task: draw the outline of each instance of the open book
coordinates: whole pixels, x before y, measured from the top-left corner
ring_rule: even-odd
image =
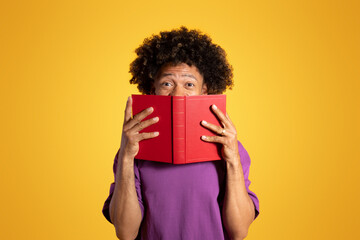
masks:
[[[138,159],[169,163],[178,164],[182,164],[217,160],[221,160],[221,144],[205,142],[201,139],[201,135],[212,136],[216,134],[200,125],[202,120],[221,126],[217,118],[211,109],[211,105],[215,104],[225,115],[226,111],[226,95],[208,95],[186,96],[168,96],[146,95],[132,95],[133,102],[132,109],[134,115],[149,107],[153,107],[154,111],[146,118],[160,117],[158,122],[142,130],[142,132],[159,132],[159,136],[154,138],[140,141],[139,145],[140,149],[136,157]]]

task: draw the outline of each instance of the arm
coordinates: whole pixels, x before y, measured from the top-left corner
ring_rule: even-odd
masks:
[[[233,163],[227,162],[227,170],[226,187],[224,199],[224,203],[222,213],[222,217],[227,231],[231,237],[231,239],[243,239],[247,236],[248,230],[255,216],[254,205],[251,199],[248,194],[247,190],[245,186],[244,178],[241,164],[239,159]]]
[[[202,121],[203,126],[219,134],[221,136],[202,136],[203,141],[214,142],[222,144],[222,156],[226,163],[227,172],[226,185],[223,208],[222,211],[222,218],[226,229],[231,239],[244,239],[247,235],[249,227],[255,216],[254,204],[248,194],[246,187],[238,148],[236,128],[231,121],[228,115],[225,116],[217,107],[213,105],[212,109],[220,120],[224,128],[205,122],[207,121]]]
[[[117,237],[122,240],[131,239],[135,239],[138,233],[142,218],[139,204],[136,192],[135,185],[134,172],[133,168],[134,160],[129,157],[120,156],[120,151],[118,156],[119,162],[117,169],[116,174],[115,186],[112,198],[110,204],[110,216],[111,220],[114,225],[116,232]]]
[[[131,118],[132,99],[129,98],[126,105],[124,122],[120,150],[118,154],[118,163],[116,171],[115,184],[114,192],[110,204],[110,218],[115,228],[117,237],[122,240],[135,239],[137,235],[142,220],[141,211],[138,200],[135,187],[134,166],[134,158],[139,150],[139,141],[151,138],[158,136],[158,133],[154,132],[150,133],[138,133],[143,129],[157,122],[159,118],[153,118],[145,121],[141,121],[150,114],[154,109],[149,108]]]

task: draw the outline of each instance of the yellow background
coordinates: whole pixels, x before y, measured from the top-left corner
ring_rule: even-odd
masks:
[[[101,210],[113,178],[112,171],[113,158],[119,146],[124,107],[127,96],[138,91],[129,84],[129,64],[135,57],[134,50],[146,36],[183,25],[203,30],[227,51],[229,60],[234,68],[235,88],[228,92],[228,111],[239,132],[239,138],[249,153],[252,160],[250,176],[252,183],[251,188],[260,198],[260,216],[251,226],[247,239],[360,239],[359,144],[360,17],[358,1],[192,1],[65,1],[2,1],[0,5],[0,104],[1,109],[0,226],[0,239],[116,239],[113,227],[102,215]]]

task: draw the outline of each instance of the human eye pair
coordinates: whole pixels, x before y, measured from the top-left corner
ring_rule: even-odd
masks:
[[[160,83],[161,86],[164,87],[172,87],[174,84],[171,82],[166,82],[168,81]],[[190,88],[195,87],[195,84],[191,82],[187,82],[186,84],[185,82],[185,87]]]

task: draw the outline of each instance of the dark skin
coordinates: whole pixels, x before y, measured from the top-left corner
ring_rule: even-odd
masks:
[[[131,118],[132,100],[133,99],[129,98],[126,105],[121,144],[118,158],[119,162],[116,174],[115,190],[110,205],[110,216],[116,230],[117,235],[119,239],[134,239],[138,232],[142,218],[135,188],[134,170],[134,158],[137,154],[139,150],[139,142],[145,139],[153,138],[159,136],[158,132],[139,132],[149,126],[158,122],[160,118],[156,117],[142,121],[153,112],[152,106]],[[231,239],[243,239],[247,236],[248,229],[255,216],[254,205],[247,192],[238,150],[237,135],[236,129],[229,116],[213,105],[212,108],[214,113],[221,122],[222,127],[202,120],[202,126],[218,134],[215,136],[202,136],[203,141],[222,144],[222,157],[226,162],[227,173],[226,186],[222,216],[225,227]],[[203,78],[196,67],[185,64],[171,65],[169,64],[162,67],[156,77],[154,83],[154,91],[155,95],[187,96],[196,95],[207,95],[207,88]]]

